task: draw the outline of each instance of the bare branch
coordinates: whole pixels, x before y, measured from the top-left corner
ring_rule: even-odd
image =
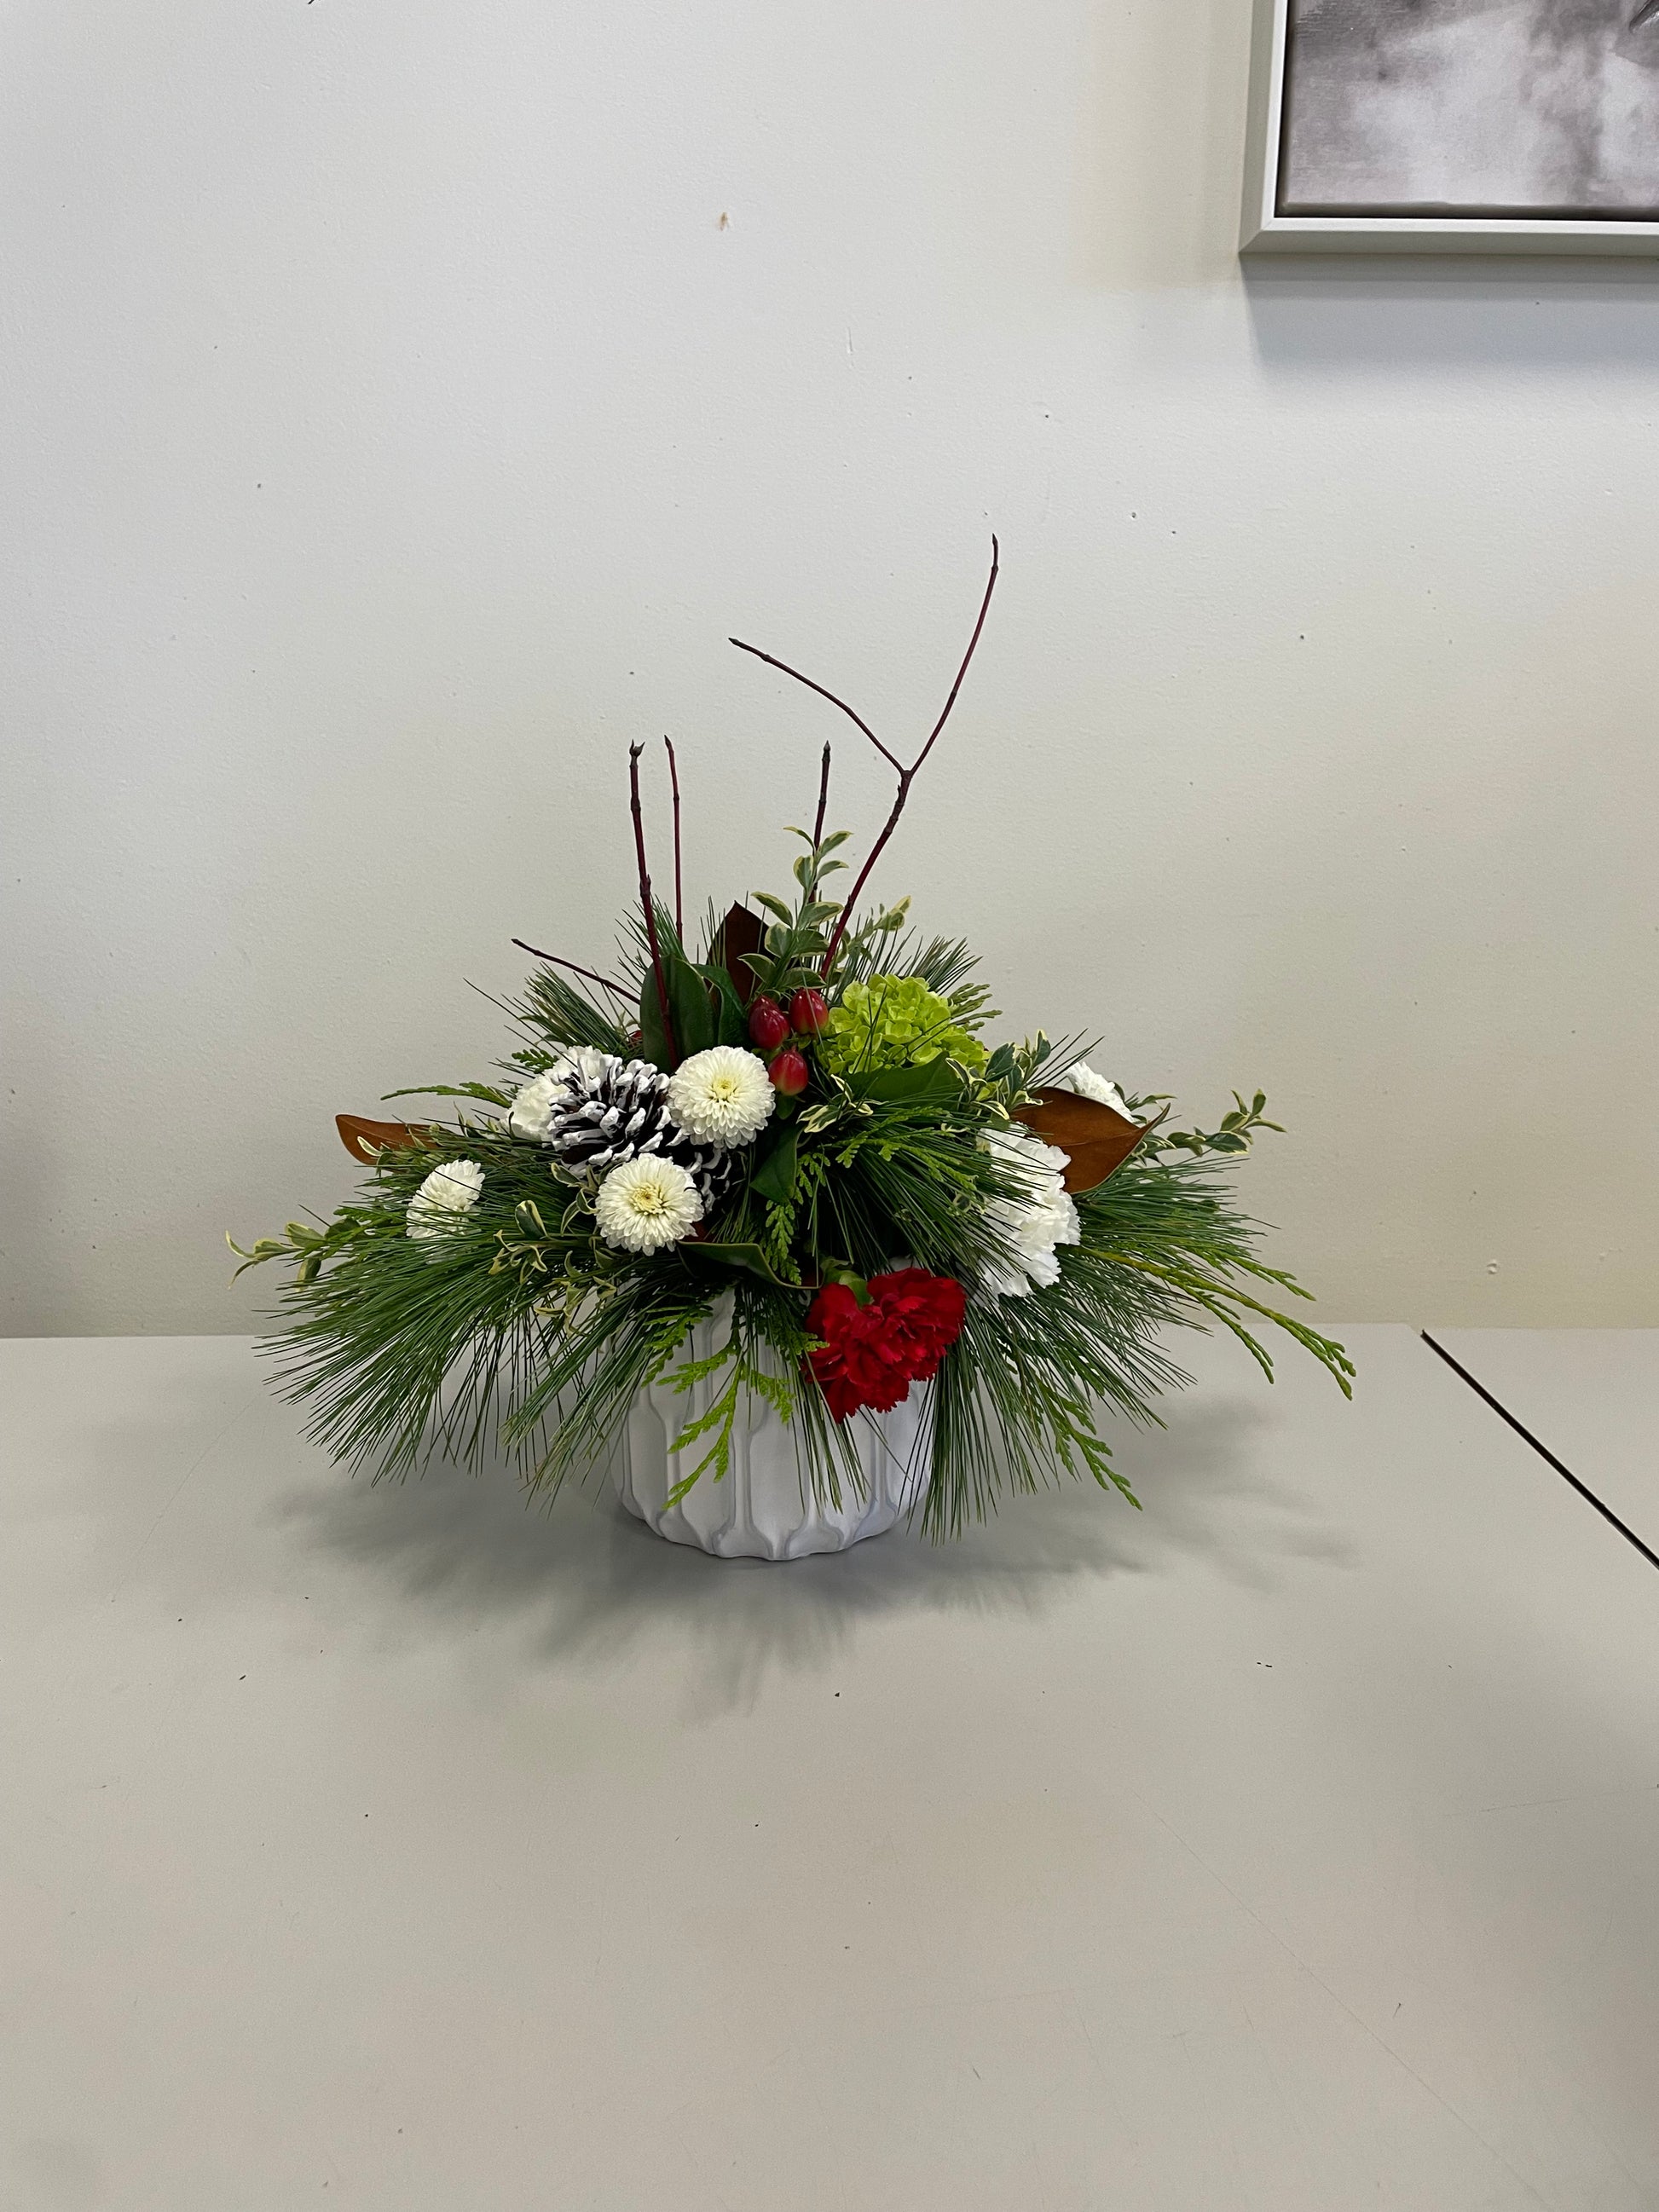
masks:
[[[896,771],[902,772],[902,764],[855,710],[828,689],[775,657],[732,636],[728,641],[737,647],[786,674],[828,701],[848,717]]]
[[[640,789],[639,763],[644,746],[637,742],[629,747],[631,812],[634,826],[644,921],[670,1062],[677,1062],[678,1058],[659,948],[652,887],[647,860]]]
[[[891,836],[907,802],[911,785],[951,713],[982,633],[999,572],[1000,550],[995,534],[992,538],[992,563],[978,617],[957,674],[937,722],[915,761],[908,769],[894,763],[898,773],[898,787],[893,808],[842,906],[821,963],[820,975],[829,976],[836,954],[869,876]]]
[[[633,1004],[631,994],[621,985],[563,957],[532,946],[522,940],[513,939],[513,945],[537,958],[567,969],[615,994],[629,1004]]]
[[[924,763],[951,713],[979,642],[985,623],[1000,570],[1000,550],[997,537],[993,532],[991,567],[978,618],[957,674],[938,720],[909,773],[913,775]]]
[[[681,843],[681,803],[675,754],[672,740],[665,733],[664,739],[670,767],[672,801],[675,913],[676,933],[684,945],[684,933]]]

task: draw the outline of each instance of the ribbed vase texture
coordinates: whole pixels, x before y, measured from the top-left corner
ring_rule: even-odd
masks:
[[[682,1393],[659,1380],[635,1397],[614,1464],[614,1481],[623,1504],[665,1539],[724,1557],[787,1560],[844,1548],[890,1529],[910,1508],[926,1482],[928,1453],[923,1430],[930,1385],[915,1385],[905,1402],[888,1414],[860,1413],[846,1425],[864,1471],[862,1492],[843,1474],[839,1505],[817,1497],[797,1455],[795,1432],[768,1402],[755,1397],[733,1431],[730,1467],[717,1482],[710,1468],[676,1505],[666,1507],[668,1494],[708,1450],[709,1437],[696,1437],[683,1454],[672,1451],[674,1438],[710,1407],[726,1380],[719,1371]],[[726,1306],[696,1326],[673,1364],[709,1358],[728,1340],[731,1313]]]

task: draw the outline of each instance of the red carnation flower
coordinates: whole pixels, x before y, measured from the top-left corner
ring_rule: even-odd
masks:
[[[961,1334],[965,1315],[966,1296],[963,1285],[954,1279],[935,1277],[916,1267],[878,1276],[870,1283],[872,1303],[881,1310],[884,1337],[899,1347],[915,1380],[932,1380],[944,1357]]]
[[[862,1407],[890,1411],[903,1401],[915,1381],[931,1379],[962,1329],[966,1297],[960,1282],[908,1268],[870,1279],[868,1302],[862,1306],[845,1284],[831,1283],[821,1289],[807,1315],[807,1326],[823,1343],[808,1359],[836,1420],[843,1421]]]

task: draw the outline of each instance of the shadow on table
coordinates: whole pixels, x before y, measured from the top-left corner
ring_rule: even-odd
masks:
[[[625,1513],[607,1488],[568,1492],[545,1508],[531,1501],[504,1467],[476,1476],[443,1467],[403,1483],[346,1482],[289,1500],[283,1515],[336,1559],[389,1578],[403,1597],[436,1618],[468,1628],[520,1617],[548,1660],[605,1664],[642,1640],[665,1638],[678,1648],[686,1696],[696,1708],[746,1705],[772,1668],[815,1670],[835,1658],[866,1624],[919,1611],[1040,1614],[1060,1598],[1118,1576],[1168,1572],[1196,1559],[1236,1580],[1268,1588],[1289,1560],[1346,1565],[1346,1550],[1304,1493],[1265,1473],[1257,1434],[1272,1415],[1250,1402],[1213,1399],[1175,1408],[1166,1433],[1119,1441],[1120,1457],[1132,1458],[1145,1511],[1078,1485],[1009,1501],[994,1522],[942,1546],[903,1528],[844,1553],[786,1564],[720,1559],[663,1540]]]

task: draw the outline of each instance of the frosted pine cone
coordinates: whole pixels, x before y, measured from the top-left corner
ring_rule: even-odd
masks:
[[[669,1115],[666,1103],[670,1078],[649,1062],[585,1049],[569,1054],[520,1091],[508,1115],[513,1133],[543,1143],[574,1181],[591,1185],[626,1161],[646,1156],[672,1159],[690,1173],[706,1210],[711,1209],[733,1181],[737,1163],[715,1149],[690,1141]]]

